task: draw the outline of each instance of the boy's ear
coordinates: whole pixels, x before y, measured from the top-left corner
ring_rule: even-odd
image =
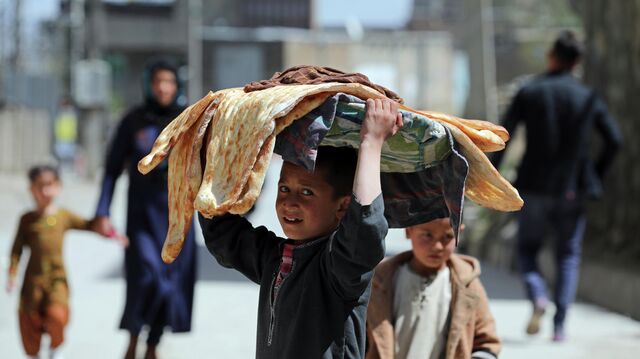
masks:
[[[346,212],[351,200],[351,196],[345,196],[339,199],[339,204],[338,209],[336,213],[338,220],[340,220],[345,216]]]
[[[406,227],[408,228],[405,228],[405,235],[406,239],[410,239],[411,228],[410,227]]]
[[[465,228],[465,224],[463,223],[461,224],[460,224],[459,228],[459,232],[462,232]]]

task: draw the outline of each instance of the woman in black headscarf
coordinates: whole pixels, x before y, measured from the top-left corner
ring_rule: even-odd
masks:
[[[150,151],[155,140],[168,123],[184,109],[176,103],[180,88],[175,68],[166,62],[158,61],[148,66],[145,72],[143,82],[145,94],[145,103],[134,108],[124,116],[113,139],[107,155],[102,189],[96,212],[98,226],[103,233],[113,233],[109,209],[116,181],[124,169],[128,169],[129,181],[126,233],[131,243],[125,252],[125,265],[127,285],[125,310],[119,327],[130,332],[130,340],[125,359],[134,358],[139,334],[144,326],[149,329],[145,359],[156,358],[156,352],[164,327],[169,325],[173,332],[190,332],[195,278],[196,255],[193,230],[189,232],[180,256],[173,264],[167,265],[161,260],[160,253],[168,228],[168,169],[166,160],[148,175],[141,175],[137,170],[137,162]]]

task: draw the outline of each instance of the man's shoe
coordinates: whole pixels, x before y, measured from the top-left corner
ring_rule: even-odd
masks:
[[[545,306],[534,306],[534,309],[527,326],[526,331],[527,334],[532,335],[539,333],[540,329],[541,320],[545,313]]]
[[[554,330],[554,333],[552,339],[555,342],[563,342],[566,340],[566,336],[563,329],[561,328],[556,327]]]

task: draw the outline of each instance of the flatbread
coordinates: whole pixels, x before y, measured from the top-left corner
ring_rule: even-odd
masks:
[[[211,120],[217,107],[217,102],[212,101],[202,115],[192,127],[185,131],[180,141],[176,142],[169,158],[168,194],[170,199],[169,204],[169,226],[161,255],[164,263],[171,263],[176,259],[182,248],[184,240],[190,228],[194,212],[193,203],[202,180],[202,168],[200,155],[203,142]]]
[[[202,115],[205,110],[211,103],[221,96],[217,93],[215,94],[210,91],[207,95],[187,108],[163,130],[155,141],[150,153],[138,162],[138,171],[145,175],[158,165],[169,153],[171,149]]]
[[[486,121],[470,120],[461,119],[457,117],[434,111],[419,111],[403,105],[400,108],[425,116],[441,123],[455,126],[468,136],[479,149],[483,152],[496,152],[504,149],[506,145],[505,143],[509,138],[508,132],[501,126],[496,125]]]
[[[257,159],[242,193],[241,194],[238,201],[230,207],[229,212],[233,214],[244,214],[249,211],[256,201],[261,191],[265,179],[265,175],[270,163],[270,159],[273,153],[276,138],[275,134],[268,137],[258,155]]]
[[[476,130],[481,131],[489,131],[501,138],[505,142],[509,140],[510,136],[508,132],[504,127],[500,126],[488,121],[465,119],[439,112],[433,111],[418,111],[421,113],[433,119],[435,119],[441,122],[445,122],[450,123],[456,125],[457,121],[461,124]]]
[[[454,125],[442,122],[450,131],[459,145],[459,149],[461,153],[466,159],[469,165],[469,171],[465,185],[465,195],[475,203],[485,207],[503,211],[515,211],[520,210],[524,203],[516,189],[505,179],[500,174],[491,163],[486,156],[463,131]]]

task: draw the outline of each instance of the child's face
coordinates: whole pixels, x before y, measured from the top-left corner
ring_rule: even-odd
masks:
[[[439,269],[443,268],[450,257],[455,247],[454,232],[447,217],[407,228],[406,233],[407,237],[411,240],[414,256],[421,265],[429,269]]]
[[[334,198],[334,189],[324,178],[319,171],[312,173],[308,172],[303,168],[284,161],[281,172],[276,203],[276,213],[283,230],[287,237],[294,240],[303,240],[328,235],[336,229],[348,206],[350,196]]]
[[[60,191],[61,185],[55,174],[49,171],[44,171],[37,176],[30,186],[30,190],[38,208],[41,209],[45,208],[51,204]]]

